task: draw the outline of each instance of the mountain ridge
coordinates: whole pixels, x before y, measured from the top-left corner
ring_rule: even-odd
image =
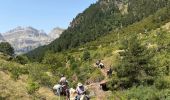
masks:
[[[4,33],[3,34],[4,39],[8,42],[14,47],[16,54],[22,54],[34,49],[40,46],[46,45],[48,44],[55,39],[58,38],[63,31],[62,29],[58,30],[59,28],[54,29],[56,30],[55,32],[51,32],[52,35],[53,33],[53,38],[51,38],[49,34],[46,33],[42,30],[38,30],[30,26],[26,27],[23,27],[19,26],[15,28],[8,31]]]
[[[0,42],[4,42],[5,40],[3,36],[2,36],[0,32]]]

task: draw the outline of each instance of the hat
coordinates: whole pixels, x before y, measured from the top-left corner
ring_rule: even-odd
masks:
[[[83,86],[83,84],[82,83],[78,83],[78,86]]]

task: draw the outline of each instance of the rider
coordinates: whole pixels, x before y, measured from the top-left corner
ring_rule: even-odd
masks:
[[[78,94],[78,95],[82,95],[85,94],[86,90],[85,92],[85,88],[82,83],[78,83],[76,90]]]
[[[76,96],[76,100],[80,100],[81,96],[84,95],[85,95],[87,99],[88,100],[89,100],[89,97],[86,96],[86,92],[84,85],[82,83],[78,83],[76,90],[76,91],[78,95]]]
[[[68,82],[65,76],[63,75],[61,75],[60,82],[59,80],[60,85],[64,86],[65,84],[67,87],[68,83]]]
[[[68,99],[69,97],[69,88],[68,90],[69,86],[68,88],[68,82],[65,76],[63,75],[62,74],[59,82],[59,83],[62,87],[62,93],[64,96],[65,94]]]

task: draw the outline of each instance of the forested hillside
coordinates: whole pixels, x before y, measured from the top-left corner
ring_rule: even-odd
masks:
[[[99,37],[102,37],[107,34],[111,31],[117,32],[119,30],[143,19],[154,13],[158,10],[168,5],[168,0],[99,0],[97,3],[93,4],[82,13],[79,14],[71,23],[69,28],[63,32],[59,39],[57,39],[50,44],[46,46],[40,47],[32,51],[27,54],[28,57],[37,61],[41,61],[46,51],[50,51],[57,52],[65,50],[76,47],[91,41],[95,40]],[[158,19],[162,20],[165,18],[160,18]]]

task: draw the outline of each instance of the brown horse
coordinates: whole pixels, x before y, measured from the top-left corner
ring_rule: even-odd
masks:
[[[63,85],[62,88],[62,90],[61,95],[62,95],[66,96],[66,100],[69,100],[70,96],[69,89],[67,85]]]

